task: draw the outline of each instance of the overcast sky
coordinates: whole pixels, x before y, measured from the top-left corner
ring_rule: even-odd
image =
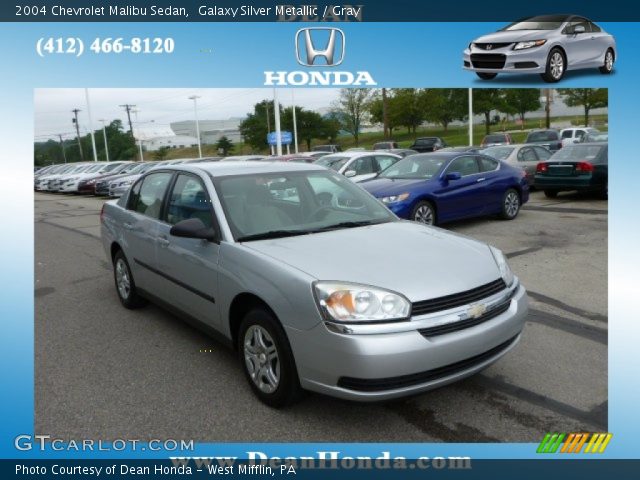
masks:
[[[108,122],[120,118],[127,129],[127,119],[125,110],[118,105],[129,104],[136,105],[137,114],[131,115],[135,130],[137,124],[146,137],[172,134],[168,124],[175,121],[194,119],[194,102],[187,97],[198,94],[198,116],[200,120],[222,120],[234,117],[243,117],[248,113],[253,111],[253,105],[266,98],[273,99],[273,89],[265,88],[233,89],[110,89],[89,89],[93,128],[98,129],[103,124],[98,120],[103,119]],[[89,131],[89,121],[84,89],[80,88],[62,89],[58,88],[52,89],[41,88],[34,91],[34,127],[36,140],[44,140],[62,134],[65,139],[75,135],[72,110],[76,108],[81,110],[78,117],[82,135]],[[338,95],[339,89],[319,89],[295,89],[295,100],[297,105],[310,110],[314,110],[329,107]],[[292,104],[292,90],[278,89],[279,101],[286,107]]]

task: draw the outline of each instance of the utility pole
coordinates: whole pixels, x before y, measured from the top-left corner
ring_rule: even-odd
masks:
[[[546,90],[545,88],[545,98],[546,96],[545,108],[546,128],[549,129],[550,127],[550,115],[551,95],[551,89],[547,88]]]
[[[388,109],[388,102],[386,88],[382,88],[382,97],[383,119],[383,124],[384,138],[387,139],[389,138],[389,132]]]
[[[125,109],[127,113],[128,121],[130,128],[130,133],[133,138],[133,129],[131,117],[130,113],[131,113],[132,108],[136,107],[136,105],[126,104],[122,105],[119,105],[120,107]]]
[[[94,162],[98,162],[97,153],[95,139],[94,131],[92,123],[92,119],[88,88],[85,88],[85,94],[89,124],[90,137],[91,137]]]
[[[66,154],[64,143],[62,139],[62,135],[58,135],[59,137],[61,147],[63,155],[64,162],[66,165],[67,161]]]
[[[83,161],[85,160],[80,138],[80,133],[78,121],[78,113],[81,111],[77,108],[72,110],[75,116],[72,120],[72,123],[74,123],[76,128],[77,138],[79,150],[81,158],[82,162]]]
[[[107,139],[105,119],[100,119],[98,120],[102,123],[103,129],[103,135],[104,139],[105,151],[106,161],[108,162],[110,161],[109,157],[108,144]]]
[[[140,162],[144,161],[143,153],[142,138],[140,134],[140,132],[138,132],[138,140],[139,150]],[[136,123],[138,123],[138,117],[137,115],[139,111],[137,110],[130,111],[136,115]],[[135,137],[132,129],[132,135],[135,141]]]
[[[197,108],[197,99],[202,97],[195,95],[193,95],[187,98],[194,101],[194,110],[196,126],[197,139],[198,143],[198,147],[199,157],[197,158],[202,158],[202,154],[201,141],[200,135],[199,122]]]

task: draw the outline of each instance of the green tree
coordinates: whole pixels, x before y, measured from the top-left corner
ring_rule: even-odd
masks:
[[[485,123],[485,131],[487,135],[490,133],[491,121],[491,112],[494,110],[499,110],[503,105],[503,91],[499,89],[480,88],[482,89],[473,89],[473,112],[476,114],[480,114],[484,115]]]
[[[557,89],[559,94],[562,98],[564,103],[568,106],[582,106],[584,110],[584,126],[589,126],[589,116],[592,109],[607,107],[608,105],[608,90],[605,88],[566,88],[564,89]]]
[[[228,156],[228,154],[232,152],[234,148],[234,144],[233,143],[228,137],[224,136],[223,136],[218,139],[218,140],[216,144],[216,147],[220,153],[221,150],[223,156]]]
[[[306,110],[301,107],[296,107],[296,119],[298,139],[306,144],[307,150],[311,150],[311,144],[313,139],[320,139],[324,140],[335,141],[339,128],[337,124],[329,119],[326,119],[316,112]],[[292,106],[284,109],[282,117],[282,129],[293,132],[293,111]]]
[[[339,98],[333,105],[334,117],[340,124],[341,128],[353,136],[356,146],[359,145],[359,136],[363,121],[368,112],[368,106],[373,94],[373,90],[364,88],[346,88],[340,90]]]
[[[526,113],[539,110],[542,106],[540,100],[540,92],[538,89],[524,88],[510,88],[503,91],[501,111],[511,115],[518,115],[521,122],[521,128],[524,128],[524,125]]]
[[[390,123],[406,127],[409,133],[415,133],[418,126],[424,121],[425,117],[424,106],[421,101],[421,90],[412,88],[401,88],[397,89],[393,89],[391,98],[388,99],[388,116]]]
[[[166,159],[168,155],[170,148],[167,146],[163,146],[156,150],[153,154],[153,158],[156,160],[160,161]]]
[[[246,119],[242,121],[239,127],[240,132],[244,139],[245,143],[247,143],[257,150],[264,150],[267,146],[267,132],[275,130],[274,109],[274,102],[270,100],[264,100],[254,105],[253,113],[248,114]]]
[[[425,120],[442,125],[445,132],[448,130],[448,125],[456,120],[462,120],[466,117],[468,110],[468,95],[466,89],[437,88],[439,89],[425,89],[421,94],[421,104],[424,110]]]

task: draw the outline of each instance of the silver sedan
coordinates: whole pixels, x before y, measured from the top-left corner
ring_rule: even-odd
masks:
[[[280,407],[295,401],[305,389],[348,399],[367,401],[395,398],[438,387],[476,373],[499,359],[519,342],[528,309],[527,294],[500,251],[481,242],[436,228],[398,219],[383,204],[342,175],[312,164],[273,162],[220,162],[160,167],[145,173],[120,200],[106,203],[101,216],[102,242],[113,268],[117,294],[125,308],[138,308],[151,299],[218,337],[236,349],[249,384],[256,395],[268,405]]]
[[[522,168],[525,171],[527,180],[530,186],[534,184],[534,179],[538,162],[545,161],[551,157],[552,152],[546,148],[540,145],[518,144],[508,145],[492,146],[480,151],[484,154],[490,156],[498,160],[504,161],[514,166]]]
[[[582,69],[597,68],[604,74],[612,73],[614,62],[618,59],[615,39],[600,27],[586,18],[574,15],[542,15],[528,18],[511,24],[497,32],[482,36],[474,40],[463,53],[463,69],[475,71],[481,79],[487,80],[495,78],[499,73],[539,73],[546,82],[556,82],[562,79],[566,71]]]

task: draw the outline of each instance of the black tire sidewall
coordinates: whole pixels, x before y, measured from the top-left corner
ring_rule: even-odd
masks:
[[[554,47],[549,53],[547,58],[545,72],[542,76],[545,81],[549,83],[555,83],[560,81],[564,76],[566,72],[567,68],[567,59],[561,50],[556,47]],[[557,52],[562,56],[564,64],[562,73],[559,78],[555,78],[551,73],[551,67],[550,67],[552,55]]]
[[[425,223],[416,221],[415,218],[418,209],[422,206],[428,206],[432,213],[433,221],[431,225],[436,225],[436,221],[437,221],[435,208],[431,202],[423,200],[417,203],[413,208],[411,212],[411,216],[410,220],[414,221],[423,225],[430,225]]]
[[[273,408],[280,408],[290,405],[299,399],[301,391],[295,360],[290,345],[283,328],[270,312],[262,308],[256,308],[249,311],[244,317],[238,330],[237,347],[239,357],[244,374],[254,394],[264,403]],[[246,366],[244,355],[244,342],[245,332],[253,325],[259,325],[267,331],[275,343],[280,365],[280,378],[279,385],[272,394],[262,392],[252,380]]]

